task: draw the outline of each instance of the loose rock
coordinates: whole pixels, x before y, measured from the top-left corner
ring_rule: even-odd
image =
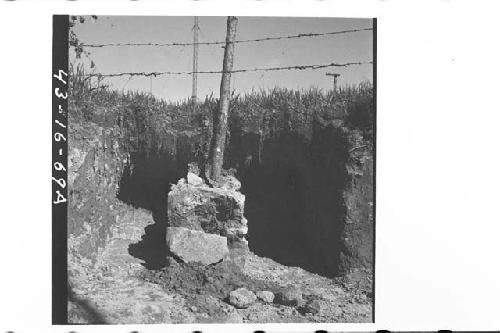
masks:
[[[186,263],[193,262],[200,262],[206,265],[218,262],[225,258],[229,254],[229,250],[227,246],[227,238],[222,236],[202,232],[179,227],[168,227],[167,232],[166,241],[168,250],[180,259]]]
[[[188,184],[192,185],[197,186],[203,185],[203,179],[197,175],[193,173],[189,172],[188,171],[187,178]]]
[[[309,302],[299,309],[300,312],[304,314],[308,314],[306,313],[313,314],[317,314],[321,312],[324,307],[324,303],[319,300],[316,299]]]
[[[232,175],[223,175],[219,180],[218,182],[220,187],[223,189],[232,191],[236,191],[240,190],[241,186],[241,182],[238,180]]]
[[[277,293],[274,300],[276,303],[288,306],[298,306],[302,305],[303,302],[302,295],[301,291],[298,289],[293,287],[289,287]]]
[[[258,291],[256,294],[257,298],[261,300],[266,303],[272,303],[275,297],[273,293],[269,291]]]
[[[245,288],[240,288],[230,292],[229,297],[229,303],[236,307],[237,308],[247,308],[257,300],[257,298],[255,294],[251,291]]]
[[[234,311],[230,312],[227,316],[225,320],[226,323],[241,323],[243,322],[243,318],[242,317],[235,309]]]

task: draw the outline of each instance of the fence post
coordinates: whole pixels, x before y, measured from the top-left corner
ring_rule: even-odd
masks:
[[[227,122],[230,97],[230,85],[231,73],[233,65],[234,47],[234,42],[236,34],[237,18],[233,16],[228,16],[227,21],[227,29],[226,40],[223,64],[223,68],[220,89],[220,97],[218,110],[214,112],[213,119],[213,133],[210,148],[209,163],[210,161],[210,178],[216,181],[220,176],[222,168],[227,129]]]
[[[193,36],[193,61],[192,88],[192,103],[196,105],[197,99],[197,92],[198,60],[198,33],[199,29],[198,22],[198,17],[196,16],[194,17]]]

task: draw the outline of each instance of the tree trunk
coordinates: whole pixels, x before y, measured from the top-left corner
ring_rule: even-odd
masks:
[[[214,112],[213,119],[213,132],[210,147],[209,161],[210,167],[210,178],[215,181],[219,179],[222,169],[227,128],[227,123],[230,95],[230,81],[233,64],[234,42],[236,33],[237,17],[229,16],[227,20],[227,28],[226,43],[223,64],[223,70],[220,88],[220,98],[218,110]]]

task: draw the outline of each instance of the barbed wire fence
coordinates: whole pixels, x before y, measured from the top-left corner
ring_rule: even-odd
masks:
[[[208,45],[225,45],[225,41],[214,41],[210,42],[186,43],[170,42],[172,43],[118,43],[96,44],[80,44],[84,47],[96,48],[109,47],[137,46],[171,47],[189,47],[195,45],[207,46]],[[310,37],[317,37],[322,36],[344,34],[365,31],[372,31],[374,28],[364,28],[360,29],[355,29],[321,33],[305,33],[293,35],[286,36],[268,37],[255,39],[237,40],[234,41],[234,44],[270,41],[275,40],[288,39],[292,39]]]
[[[326,68],[333,67],[347,67],[355,65],[359,65],[372,64],[372,61],[366,61],[364,62],[336,63],[325,64],[307,65],[286,66],[282,67],[261,68],[245,69],[238,69],[230,71],[199,71],[175,72],[171,71],[159,72],[127,72],[117,73],[103,74],[99,73],[93,74],[86,74],[87,77],[104,77],[137,76],[154,77],[168,75],[191,75],[196,73],[201,74],[211,74],[234,73],[254,72],[265,71],[294,70],[306,70],[310,69],[313,70]]]
[[[261,68],[250,68],[236,69],[225,72],[221,70],[177,71],[128,72],[108,73],[93,73],[82,75],[86,78],[90,79],[95,77],[99,80],[106,78],[112,78],[128,76],[129,78],[122,88],[122,91],[134,77],[143,77],[150,78],[150,85],[152,85],[152,78],[170,75],[220,74],[227,73],[233,74],[255,72],[293,71],[316,70],[328,68],[345,68],[353,66],[369,65],[373,65],[373,61],[370,60],[366,61],[356,61],[341,63],[334,62],[323,64],[292,65],[288,66]],[[146,43],[105,43],[101,44],[93,43],[80,43],[80,47],[89,48],[128,47],[157,47],[161,48],[168,47],[218,46],[225,47],[225,41],[194,42]],[[292,35],[268,37],[249,39],[235,40],[233,44],[256,43],[289,39],[309,38],[347,34],[373,30],[373,28],[361,28],[359,29],[354,29],[317,33],[303,33]],[[150,93],[153,88],[150,87]]]

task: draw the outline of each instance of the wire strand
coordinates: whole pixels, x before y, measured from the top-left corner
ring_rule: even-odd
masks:
[[[81,44],[82,47],[94,48],[111,47],[136,46],[166,47],[184,47],[196,45],[225,45],[226,41],[214,41],[210,42],[184,43],[170,42],[172,43],[118,43],[96,44]],[[237,40],[233,42],[236,44],[258,42],[286,39],[291,39],[309,37],[317,37],[321,36],[342,34],[373,30],[373,28],[364,28],[362,29],[355,29],[338,31],[321,33],[305,33],[294,35],[286,36],[268,37],[255,39]]]
[[[239,69],[225,72],[229,73],[244,73],[249,72],[268,71],[291,70],[314,70],[332,67],[345,67],[357,65],[362,65],[373,64],[373,61],[365,61],[363,62],[333,63],[316,65],[303,65],[291,66],[277,67],[265,68],[243,69]],[[191,75],[195,73],[202,74],[221,74],[225,71],[214,71],[180,72],[166,71],[164,72],[124,72],[120,73],[100,74],[89,74],[84,76],[91,77],[104,77],[137,76],[154,77],[166,75]]]

